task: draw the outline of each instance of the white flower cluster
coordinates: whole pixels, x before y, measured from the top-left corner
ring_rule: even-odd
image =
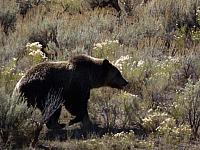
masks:
[[[40,42],[35,42],[33,43],[28,43],[26,46],[27,50],[28,49],[30,57],[31,56],[40,56],[44,59],[46,59],[47,58],[43,52],[41,51],[42,45],[38,43]]]
[[[124,56],[121,56],[115,63],[115,65],[119,64],[120,62],[124,62],[125,60],[129,60],[131,57],[128,55]]]
[[[35,42],[33,43],[27,43],[26,47],[31,51],[35,50],[36,49],[41,49],[42,47],[41,43],[40,45],[39,42]]]
[[[167,118],[169,118],[169,115],[167,113],[158,111],[154,111],[151,109],[147,112],[149,113],[151,113],[146,116],[146,117],[142,119],[143,123],[143,124],[147,129],[151,130],[155,130],[160,124],[162,122]]]
[[[177,63],[180,62],[180,57],[174,57],[168,56],[167,60],[166,61],[172,62],[176,63],[177,61]]]
[[[171,133],[172,136],[173,134],[176,138],[177,136],[190,135],[191,133],[191,129],[189,125],[183,124],[177,127],[176,122],[176,120],[172,118],[168,118],[166,119],[162,122],[161,122],[159,127],[156,130],[159,132],[163,134],[166,134]]]
[[[43,57],[45,57],[44,53],[42,51],[38,50],[34,51],[32,51],[28,54],[32,56],[41,55]]]
[[[171,129],[175,127],[173,126],[176,126],[176,120],[173,118],[166,118],[165,120],[160,123],[160,125],[156,130],[160,132],[167,132],[171,130]]]
[[[114,65],[120,69],[121,71],[123,66],[123,65],[125,62],[126,61],[132,58],[133,57],[131,57],[128,55],[124,56],[121,56],[118,60],[114,62]]]
[[[153,122],[155,118],[156,119],[163,119],[161,118],[166,117],[169,115],[165,113],[154,112],[154,113],[150,115],[143,119],[142,118],[143,122]]]
[[[119,41],[117,40],[112,40],[114,41],[109,40],[105,40],[104,42],[94,44],[94,49],[100,48],[104,48],[102,47],[110,44],[114,44],[117,43],[118,45]]]
[[[119,137],[124,138],[132,136],[134,137],[134,131],[132,130],[128,131],[130,132],[125,132],[123,131],[119,133],[114,134],[113,137]]]
[[[146,61],[140,60],[139,60],[137,64],[137,67],[141,67],[145,62]]]
[[[124,92],[127,96],[128,97],[135,98],[139,98],[139,96],[131,93],[125,92]]]

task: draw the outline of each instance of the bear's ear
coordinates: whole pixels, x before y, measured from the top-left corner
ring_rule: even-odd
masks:
[[[103,65],[105,65],[109,64],[109,61],[106,59],[103,60]]]

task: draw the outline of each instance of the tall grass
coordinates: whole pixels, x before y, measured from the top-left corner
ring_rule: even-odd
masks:
[[[198,139],[199,132],[198,129],[199,112],[198,91],[200,71],[199,70],[200,62],[198,57],[199,53],[199,42],[200,30],[198,26],[200,17],[199,12],[199,2],[195,0],[159,0],[139,1],[131,0],[120,2],[120,6],[124,8],[124,14],[119,17],[112,8],[105,8],[92,10],[82,1],[58,0],[60,1],[39,1],[42,3],[37,4],[33,1],[30,8],[25,15],[20,14],[20,6],[13,0],[6,1],[4,0],[0,2],[0,21],[1,25],[0,30],[0,84],[4,91],[1,95],[1,118],[2,116],[1,128],[5,131],[8,129],[12,131],[15,129],[21,132],[20,123],[25,124],[26,118],[31,117],[24,103],[18,103],[17,99],[12,100],[9,96],[17,81],[27,69],[36,64],[48,60],[40,55],[36,56],[29,55],[30,51],[26,46],[33,34],[39,35],[46,31],[47,34],[51,34],[50,29],[55,27],[57,30],[56,37],[59,47],[51,40],[47,41],[48,46],[46,50],[59,52],[58,60],[65,60],[75,54],[83,53],[102,58],[108,58],[113,64],[117,66],[129,82],[129,86],[123,91],[118,91],[111,89],[99,89],[91,92],[91,96],[89,104],[89,111],[91,116],[105,128],[110,130],[113,129],[124,129],[137,128],[142,135],[149,135],[144,140],[140,140],[140,138],[132,137],[132,133],[123,133],[122,136],[108,135],[102,138],[96,134],[91,136],[97,136],[94,141],[69,141],[66,145],[71,145],[74,149],[83,148],[88,149],[101,148],[129,148],[133,145],[140,148],[165,147],[170,146],[178,148],[184,142],[189,143],[190,136]],[[12,132],[4,132],[4,142],[5,144]],[[16,63],[16,58],[22,53],[23,57]],[[101,143],[105,143],[105,147],[103,147]],[[118,141],[122,145],[117,145]],[[61,120],[66,118],[62,116]],[[168,123],[172,121],[171,125]]]

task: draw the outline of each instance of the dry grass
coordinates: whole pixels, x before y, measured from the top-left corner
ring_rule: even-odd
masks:
[[[46,31],[48,38],[51,33],[50,29],[54,28],[57,31],[55,36],[58,42],[59,48],[54,41],[48,40],[46,51],[58,51],[58,57],[53,57],[58,60],[65,60],[75,54],[83,53],[98,57],[108,58],[111,61],[121,70],[123,75],[129,80],[130,84],[125,91],[119,91],[108,88],[104,88],[92,91],[89,106],[89,112],[92,119],[101,125],[95,127],[89,132],[85,132],[78,124],[71,127],[67,127],[61,131],[50,131],[44,129],[40,137],[41,144],[48,145],[53,149],[146,149],[198,149],[198,143],[190,141],[195,137],[198,142],[199,131],[194,132],[194,122],[198,127],[199,109],[199,98],[196,92],[199,88],[198,83],[200,72],[199,50],[200,46],[200,31],[199,27],[200,21],[199,2],[195,0],[150,0],[146,1],[140,0],[125,0],[120,1],[120,6],[124,13],[119,17],[114,9],[108,7],[100,9],[91,10],[84,1],[70,0],[49,1],[43,0],[38,3],[33,3],[36,1],[29,1],[31,6],[28,10],[26,14],[20,14],[21,8],[12,0],[7,1],[3,0],[0,5],[0,85],[4,90],[4,95],[10,95],[15,84],[24,72],[33,65],[42,60],[30,59],[25,45],[29,42],[31,36],[36,33],[39,35]],[[172,126],[163,127],[162,122],[168,119],[175,119],[177,123]],[[65,123],[69,121],[70,115],[63,110],[60,121]],[[191,129],[184,132],[174,134],[175,129],[181,131],[187,127]],[[167,134],[161,134],[158,129],[167,129]],[[188,114],[195,111],[196,116],[188,118]],[[167,114],[162,120],[158,120],[163,114]],[[195,87],[195,89],[188,88],[188,84]],[[193,95],[189,97],[183,93],[188,93]],[[18,58],[17,62],[12,58]],[[192,123],[191,119],[196,120]],[[3,102],[0,106],[3,107]]]

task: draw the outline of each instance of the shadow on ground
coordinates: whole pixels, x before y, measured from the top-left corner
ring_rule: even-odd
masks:
[[[78,127],[69,127],[65,129],[59,130],[47,130],[42,134],[42,138],[45,140],[51,140],[49,141],[56,140],[65,141],[71,139],[88,139],[96,137],[101,137],[106,134],[114,134],[119,133],[123,131],[124,132],[130,132],[131,130],[139,137],[145,137],[146,134],[142,128],[136,126],[132,128],[114,128],[108,127],[110,128],[104,127],[100,127],[100,126],[95,124],[88,130]]]

